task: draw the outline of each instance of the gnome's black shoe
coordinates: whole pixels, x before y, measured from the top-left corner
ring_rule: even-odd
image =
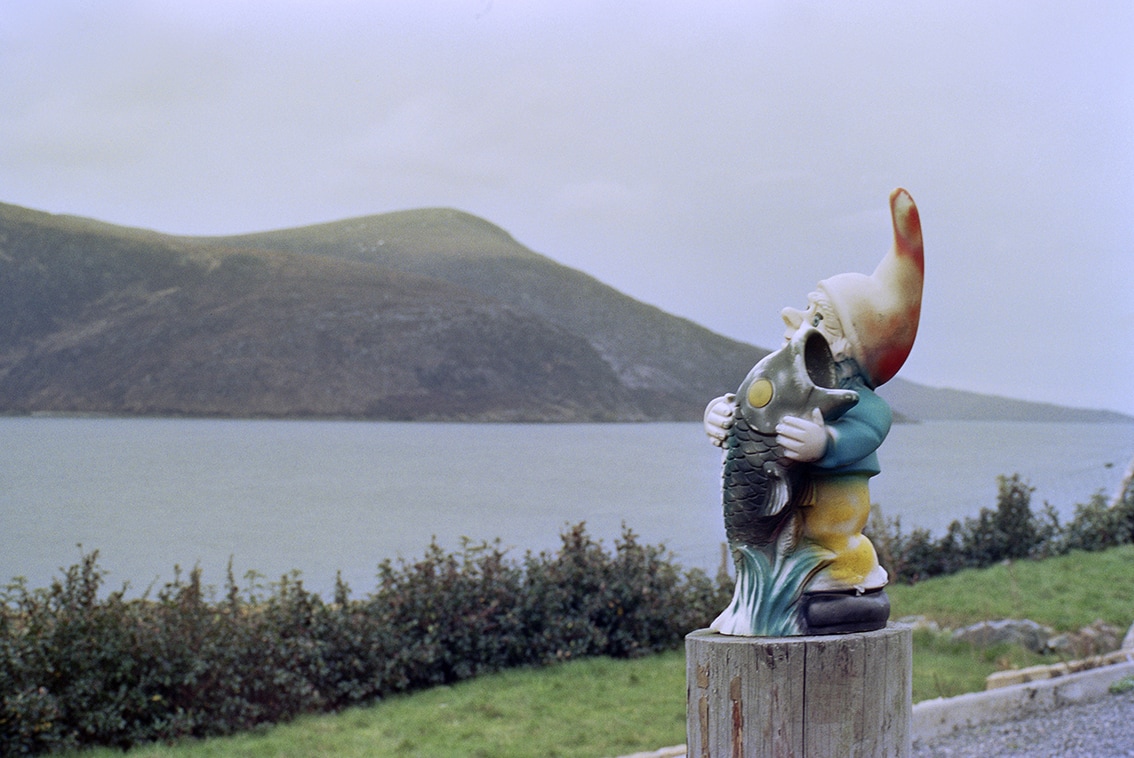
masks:
[[[890,602],[884,589],[879,588],[859,594],[853,590],[839,592],[825,591],[804,594],[800,600],[804,635],[838,634],[871,631],[886,627],[890,611]]]

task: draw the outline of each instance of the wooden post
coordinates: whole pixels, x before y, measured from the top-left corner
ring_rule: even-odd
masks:
[[[911,751],[912,688],[912,630],[892,624],[876,631],[836,635],[787,637],[755,637],[725,636],[705,629],[686,636],[687,688],[687,758],[757,758],[763,756],[802,758],[894,757],[909,758]]]

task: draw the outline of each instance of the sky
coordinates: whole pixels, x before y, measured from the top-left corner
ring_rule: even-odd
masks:
[[[905,186],[919,206],[927,249],[921,332],[901,376],[924,384],[1134,414],[1134,37],[1134,5],[1127,0],[1062,2],[981,0],[666,2],[566,0],[262,1],[0,0],[0,202],[177,234],[231,234],[281,228],[412,208],[451,207],[484,217],[538,253],[591,274],[625,293],[733,338],[772,348],[782,341],[781,308],[802,305],[818,280],[846,271],[871,272],[890,245],[889,191]]]

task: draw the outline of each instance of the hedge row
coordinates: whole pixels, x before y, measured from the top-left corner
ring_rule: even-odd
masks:
[[[104,576],[93,551],[44,589],[31,590],[17,580],[0,593],[0,755],[28,755],[92,745],[127,747],[140,743],[227,734],[309,712],[328,711],[499,670],[594,655],[637,656],[678,646],[687,632],[705,626],[730,601],[731,581],[725,572],[715,578],[675,565],[663,547],[642,545],[628,529],[610,552],[589,537],[581,523],[563,533],[560,551],[510,560],[498,545],[467,546],[453,555],[432,544],[418,562],[380,563],[376,590],[356,601],[340,578],[330,602],[305,589],[296,575],[286,576],[266,590],[253,577],[242,591],[230,570],[220,598],[202,585],[199,569],[176,577],[152,598],[127,599],[123,590],[102,594]],[[1064,526],[1049,505],[1038,516],[1030,511],[1032,489],[1017,477],[1000,477],[997,508],[952,524],[938,540],[920,528],[904,534],[899,520],[874,515],[869,532],[894,580],[908,582],[1007,559],[1056,555],[1075,549],[1097,550],[1134,541],[1134,484],[1112,506],[1098,494]]]
[[[884,518],[876,507],[867,530],[878,551],[880,560],[890,573],[892,580],[908,583],[969,568],[987,567],[1007,559],[1040,558],[1065,554],[1073,550],[1096,551],[1134,542],[1134,481],[1127,481],[1122,494],[1111,504],[1101,492],[1095,494],[1087,504],[1077,504],[1072,520],[1063,525],[1054,508],[1047,503],[1038,515],[1031,510],[1031,495],[1035,490],[1015,475],[1011,477],[998,477],[998,500],[996,509],[982,508],[977,516],[953,521],[942,536],[935,539],[927,529],[915,529],[907,534],[902,530],[900,518]]]
[[[677,567],[662,547],[644,546],[626,529],[611,553],[590,538],[581,524],[563,533],[561,550],[510,561],[497,545],[467,546],[458,554],[447,554],[434,544],[418,562],[381,563],[376,591],[356,601],[340,578],[331,603],[306,590],[296,577],[285,577],[266,592],[254,585],[240,590],[229,573],[223,597],[211,597],[197,569],[162,588],[154,598],[126,599],[122,590],[101,596],[103,576],[95,551],[45,589],[30,590],[20,581],[6,587],[0,608],[0,755],[36,754],[90,745],[128,746],[146,742],[225,734],[311,712],[327,711],[502,669],[593,655],[637,656],[678,646],[687,632],[706,625],[728,601],[727,579]]]

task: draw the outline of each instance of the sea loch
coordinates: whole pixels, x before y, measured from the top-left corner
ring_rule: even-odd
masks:
[[[499,539],[514,555],[556,548],[564,526],[585,520],[589,532],[610,547],[625,523],[649,544],[664,542],[682,564],[716,570],[724,537],[720,513],[720,452],[709,444],[698,424],[453,424],[222,420],[0,417],[0,582],[23,575],[32,587],[43,586],[86,551],[98,549],[110,590],[129,582],[130,595],[172,579],[175,567],[201,566],[207,583],[221,584],[230,556],[238,581],[253,569],[269,581],[297,569],[308,587],[328,596],[338,570],[358,597],[373,589],[379,560],[419,557],[432,538],[448,551],[460,548],[462,536],[478,541]],[[900,516],[904,529],[920,526],[939,532],[951,521],[995,505],[997,475],[1018,473],[1034,487],[1033,511],[1049,501],[1066,518],[1095,492],[1114,493],[1134,455],[1134,424],[1079,424],[930,422],[895,426],[880,451],[883,473],[872,481],[872,497],[888,516]]]

